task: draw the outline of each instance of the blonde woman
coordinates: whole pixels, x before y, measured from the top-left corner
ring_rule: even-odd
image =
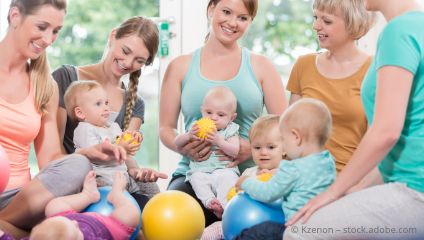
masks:
[[[56,120],[59,97],[58,89],[56,84],[50,75],[50,70],[45,49],[55,41],[60,30],[66,13],[66,0],[13,0],[8,15],[9,28],[5,37],[0,43],[0,143],[7,153],[10,162],[11,172],[9,182],[4,192],[0,196],[0,229],[8,232],[16,238],[20,239],[28,235],[26,231],[30,229],[40,221],[45,218],[44,211],[48,202],[56,197],[77,193],[81,187],[86,174],[91,170],[90,161],[103,161],[115,158],[122,162],[127,158],[124,150],[108,143],[102,143],[80,151],[75,154],[67,156],[60,151],[59,137]],[[38,163],[41,171],[32,181],[28,164],[28,155],[33,141]]]
[[[295,225],[284,232],[284,239],[424,239],[424,218],[424,187],[423,180],[424,162],[422,158],[424,151],[423,120],[424,116],[424,55],[424,7],[414,0],[365,0],[365,8],[370,11],[381,11],[388,23],[381,33],[377,45],[377,53],[362,84],[361,91],[362,100],[370,127],[347,165],[327,191],[312,199],[289,220],[288,225]],[[355,193],[341,197],[364,176],[366,176]],[[331,230],[312,233],[300,231],[302,228]],[[299,229],[298,233],[293,229]]]
[[[109,121],[118,123],[122,130],[126,130],[132,132],[139,131],[140,127],[144,121],[144,116],[145,106],[144,101],[137,93],[137,89],[142,67],[151,65],[158,50],[159,40],[159,32],[155,23],[147,18],[140,16],[135,16],[126,20],[115,29],[111,31],[107,45],[101,61],[95,64],[84,66],[79,66],[63,65],[54,71],[52,75],[58,85],[59,93],[58,125],[61,141],[66,152],[71,153],[75,151],[73,138],[75,129],[79,124],[68,116],[65,108],[64,95],[71,83],[77,81],[94,80],[100,84],[106,92],[109,100],[108,105],[110,109]],[[140,181],[145,182],[144,187],[145,194],[131,194],[137,201],[142,210],[149,199],[149,197],[160,191],[156,183],[158,177],[165,178],[164,174],[160,174],[153,170],[146,170],[146,173],[140,177]],[[126,163],[128,167],[140,168],[134,158],[130,158],[131,160]],[[128,73],[130,79],[128,88],[124,85],[121,78]],[[141,141],[143,140],[141,134],[141,138],[136,140]]]
[[[336,159],[336,167],[338,174],[347,163],[367,130],[368,122],[365,115],[360,96],[360,87],[373,58],[358,48],[356,41],[365,35],[375,23],[375,14],[366,11],[364,7],[364,0],[313,0],[313,7],[315,18],[313,28],[317,33],[320,47],[327,50],[319,54],[315,53],[299,57],[291,73],[287,88],[291,92],[290,105],[302,98],[315,98],[325,103],[330,110],[333,121],[333,134],[325,146]]]
[[[251,157],[252,155],[248,138],[248,132],[252,123],[262,115],[264,103],[269,114],[281,115],[287,107],[284,88],[278,71],[270,59],[263,56],[252,53],[239,45],[238,41],[244,34],[256,15],[258,7],[258,0],[210,0],[207,9],[207,16],[211,26],[205,45],[191,54],[180,56],[173,60],[167,68],[161,91],[159,126],[159,136],[164,145],[183,156],[168,187],[169,190],[179,190],[187,193],[197,199],[190,184],[184,182],[186,173],[189,169],[190,159],[200,162],[209,158],[211,154],[211,145],[204,141],[194,141],[187,144],[183,147],[177,147],[174,143],[176,136],[177,121],[181,109],[184,116],[186,131],[188,131],[190,123],[196,121],[202,117],[200,107],[207,91],[215,86],[222,85],[232,89],[238,101],[237,108],[237,118],[233,121],[240,125],[240,150],[235,158],[228,156],[222,151],[216,151],[216,155],[223,155],[218,160],[225,161],[233,161],[226,167],[233,167],[238,165],[240,171],[255,165]],[[212,212],[204,208],[206,223],[208,225],[218,220]]]

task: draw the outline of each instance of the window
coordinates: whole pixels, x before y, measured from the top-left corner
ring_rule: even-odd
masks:
[[[253,52],[264,55],[273,60],[280,73],[284,86],[286,86],[294,63],[300,55],[319,51],[318,40],[316,34],[312,27],[314,19],[314,14],[312,10],[312,0],[260,0],[258,12],[246,35],[240,40],[240,44],[246,47]],[[286,91],[287,99],[290,97],[290,92]]]
[[[56,41],[47,50],[52,71],[62,64],[68,64],[78,66],[88,65],[99,61],[100,60],[111,30],[116,27],[123,21],[129,17],[139,15],[150,17],[159,17],[159,0],[140,0],[126,1],[104,0],[68,0],[68,10],[63,27]],[[143,68],[139,83],[138,90],[139,95],[145,100],[145,122],[140,129],[144,134],[144,140],[140,149],[135,156],[140,166],[158,169],[159,147],[159,140],[157,131],[158,119],[159,69],[159,58],[157,58],[152,66]],[[0,7],[2,20],[0,26],[2,37],[5,33],[7,28],[7,22],[6,18],[9,8],[10,0],[2,0]],[[29,158],[29,165],[32,172],[39,172],[34,150],[32,146]],[[128,75],[123,78],[124,83],[128,84]]]

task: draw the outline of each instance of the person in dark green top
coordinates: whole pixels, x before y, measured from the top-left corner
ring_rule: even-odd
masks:
[[[283,239],[424,239],[424,162],[423,158],[424,154],[424,7],[414,0],[365,0],[367,10],[382,12],[388,23],[380,35],[378,41],[376,54],[361,87],[361,96],[370,127],[351,159],[335,181],[327,191],[312,199],[290,219],[287,225],[295,225],[285,231]],[[296,233],[295,229],[317,229],[319,228],[328,230],[311,232],[300,230]]]
[[[247,168],[255,166],[251,156],[250,145],[248,139],[248,132],[252,123],[262,115],[264,103],[269,114],[281,115],[287,107],[287,102],[284,87],[279,72],[271,60],[263,56],[252,53],[238,44],[238,40],[243,36],[256,14],[259,0],[209,0],[207,11],[211,29],[204,46],[198,49],[193,53],[177,57],[169,64],[164,77],[161,91],[159,121],[159,135],[162,142],[165,146],[183,156],[174,174],[170,184],[167,190],[179,190],[187,193],[196,198],[190,183],[185,183],[185,175],[189,168],[190,159],[199,162],[208,159],[212,153],[210,145],[204,141],[194,141],[179,148],[174,143],[177,133],[177,124],[180,110],[184,116],[185,132],[187,132],[192,122],[199,120],[202,116],[200,108],[206,93],[209,89],[221,85],[228,87],[233,91],[237,99],[237,118],[233,121],[240,126],[239,132],[240,150],[235,158],[228,156],[219,157],[221,161],[234,161],[226,166],[231,167],[238,165],[241,172]],[[218,220],[212,212],[204,208],[206,223],[208,225]],[[215,154],[224,154],[221,150]]]

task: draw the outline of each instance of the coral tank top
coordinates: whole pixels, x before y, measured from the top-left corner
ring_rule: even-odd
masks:
[[[40,129],[42,114],[38,113],[35,104],[32,84],[31,82],[29,95],[22,103],[16,104],[11,104],[0,98],[0,144],[5,150],[8,156],[10,164],[10,178],[6,189],[16,188],[24,185],[31,180],[30,171],[28,164],[28,157],[30,150],[30,146],[38,134]]]

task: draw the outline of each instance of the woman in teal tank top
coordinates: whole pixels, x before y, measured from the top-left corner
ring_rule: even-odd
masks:
[[[184,191],[197,199],[189,183],[184,183],[185,175],[189,168],[189,160],[204,161],[211,155],[210,146],[206,141],[194,141],[179,149],[174,143],[176,137],[177,121],[181,109],[184,119],[186,132],[190,123],[201,118],[200,106],[207,91],[218,85],[222,85],[231,89],[237,97],[237,117],[234,121],[240,125],[240,139],[241,145],[239,153],[234,159],[228,156],[219,159],[227,162],[233,160],[229,167],[238,165],[241,173],[246,168],[254,166],[251,156],[250,145],[248,141],[248,132],[252,123],[262,115],[264,104],[269,114],[281,115],[287,107],[287,103],[284,88],[278,71],[270,59],[260,55],[254,54],[242,47],[237,42],[243,35],[256,14],[258,6],[258,1],[240,0],[236,1],[226,0],[209,0],[207,12],[211,27],[204,46],[198,49],[194,53],[177,57],[169,65],[166,71],[161,91],[159,125],[159,133],[162,143],[167,147],[183,156],[174,174],[168,189]],[[216,220],[215,214],[204,208],[207,226]],[[224,154],[217,151],[216,154]]]

